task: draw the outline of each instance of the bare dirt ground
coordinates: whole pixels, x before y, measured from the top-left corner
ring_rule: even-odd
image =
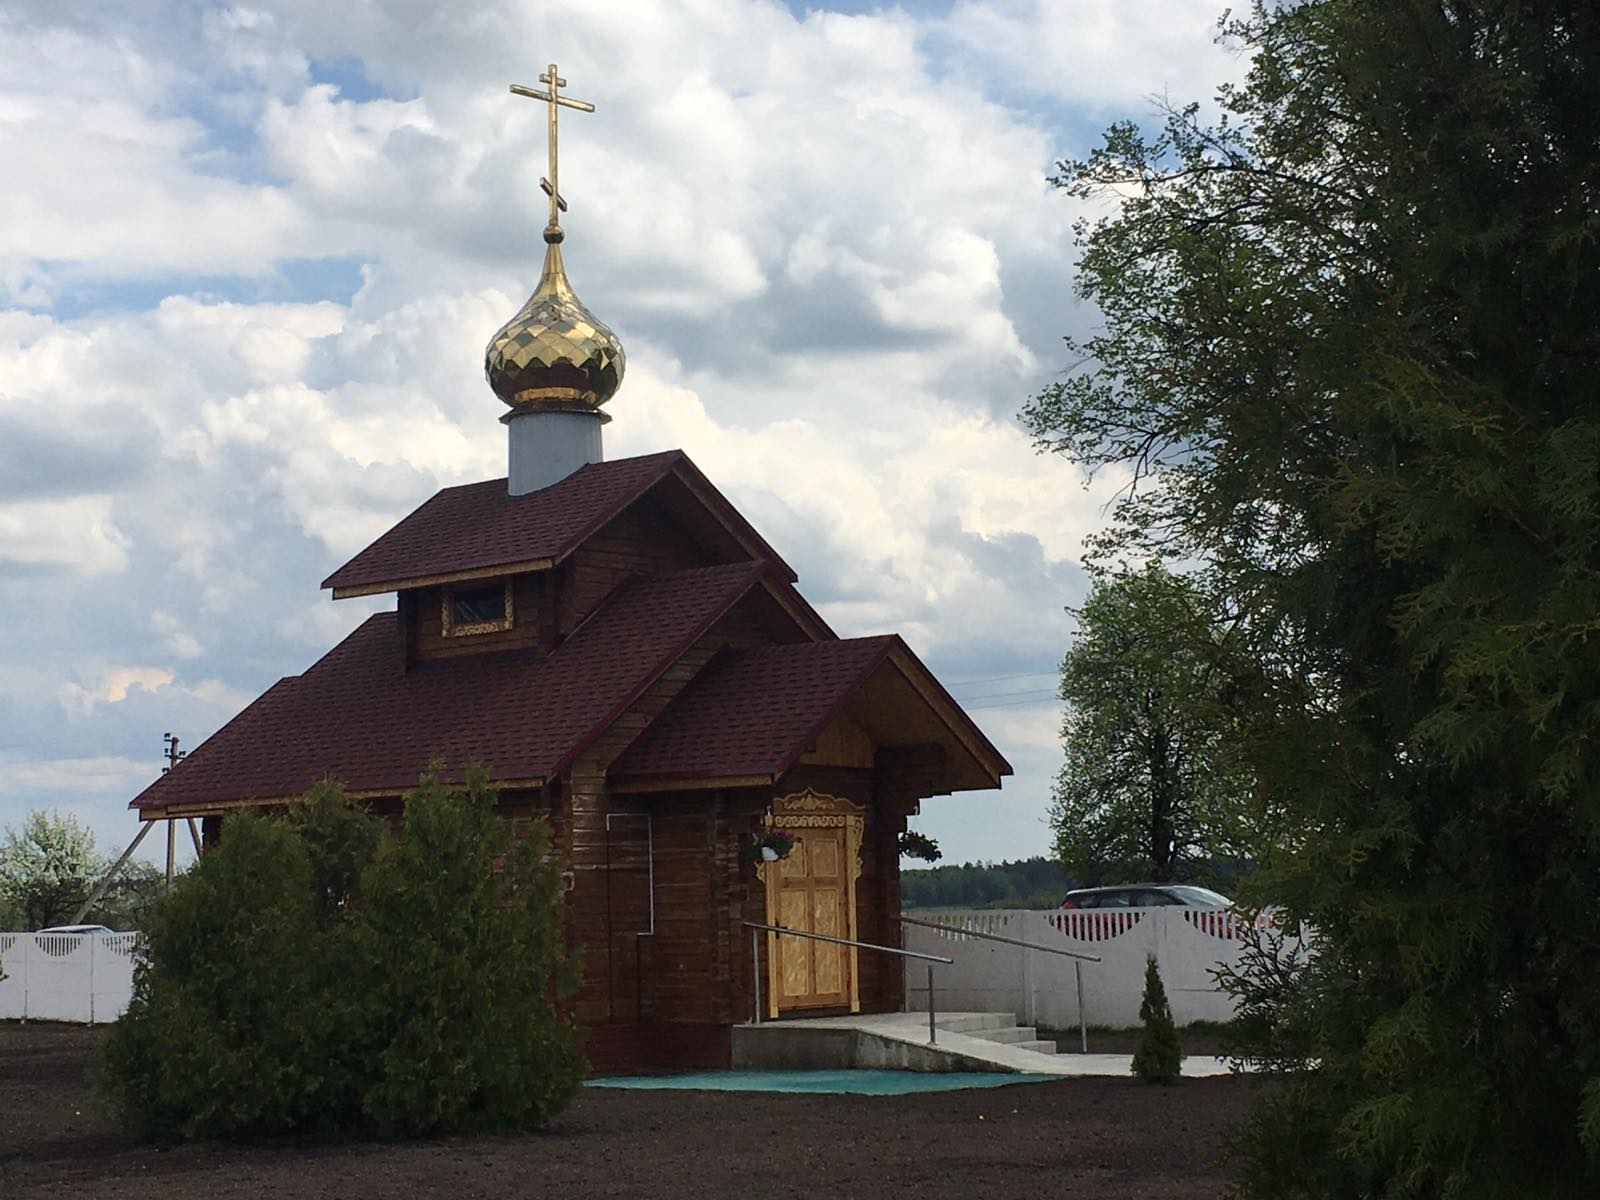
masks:
[[[164,1148],[132,1141],[118,1131],[87,1078],[100,1033],[76,1026],[0,1023],[0,1197],[91,1196],[186,1198],[222,1196],[331,1198],[426,1197],[689,1197],[706,1200],[740,1197],[1002,1198],[1071,1193],[1105,1200],[1217,1198],[1227,1185],[1224,1133],[1251,1113],[1261,1096],[1254,1081],[1239,1078],[1197,1079],[1157,1088],[1122,1079],[1090,1079],[891,1097],[590,1089],[545,1132],[537,1135],[451,1138],[409,1143],[278,1141],[255,1143],[196,1143]]]
[[[1199,1025],[1180,1028],[1179,1032],[1183,1055],[1200,1058],[1225,1057],[1229,1049],[1229,1043],[1221,1026]],[[1087,1031],[1088,1051],[1094,1054],[1118,1054],[1133,1055],[1141,1038],[1139,1029],[1110,1029],[1091,1026]],[[1074,1054],[1080,1052],[1081,1038],[1078,1028],[1055,1028],[1039,1027],[1039,1038],[1056,1041],[1059,1051],[1064,1054]]]

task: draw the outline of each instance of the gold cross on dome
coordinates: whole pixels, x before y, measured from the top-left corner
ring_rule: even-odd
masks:
[[[519,84],[510,84],[510,91],[515,94],[543,101],[548,104],[548,178],[541,178],[541,187],[549,198],[549,218],[544,233],[546,242],[560,242],[563,236],[559,221],[559,213],[567,210],[567,204],[560,194],[558,180],[558,107],[563,106],[586,112],[594,112],[594,105],[559,94],[568,82],[559,76],[556,64],[550,63],[547,72],[538,76],[538,81],[547,86],[547,91],[541,91]]]

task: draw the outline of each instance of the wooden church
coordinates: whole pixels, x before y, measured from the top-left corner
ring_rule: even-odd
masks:
[[[898,946],[899,836],[923,797],[997,787],[1010,766],[899,636],[840,638],[796,590],[796,573],[680,450],[606,462],[601,454],[602,410],[623,379],[621,342],[578,301],[564,272],[556,162],[556,108],[575,106],[552,64],[540,90],[512,88],[549,105],[549,217],[543,273],[529,301],[488,343],[485,369],[509,432],[509,477],[442,490],[323,581],[335,599],[393,593],[395,608],[372,617],[301,674],[284,678],[131,802],[142,821],[199,817],[208,841],[223,835],[229,812],[285,804],[327,776],[388,814],[434,759],[456,780],[470,762],[488,768],[508,820],[547,819],[568,877],[568,936],[581,953],[582,985],[573,1007],[597,1071],[727,1065],[732,1025],[750,1020],[758,993],[765,1017],[899,1009],[904,985],[899,959],[830,943],[758,933],[761,979],[754,978],[750,921]],[[776,829],[795,839],[788,856],[766,862],[756,841]]]

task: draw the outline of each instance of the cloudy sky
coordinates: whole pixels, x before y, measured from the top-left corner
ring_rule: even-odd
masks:
[[[561,181],[568,203],[566,261],[577,292],[625,341],[629,367],[606,433],[608,458],[681,446],[801,573],[800,587],[844,636],[900,631],[968,707],[1017,768],[1002,792],[929,800],[918,823],[956,862],[1045,852],[1044,812],[1060,755],[1054,675],[1085,583],[1076,561],[1117,480],[1083,481],[1067,464],[1035,455],[1014,414],[1068,364],[1059,339],[1097,319],[1071,296],[1075,207],[1045,182],[1055,160],[1087,152],[1109,120],[1151,117],[1153,95],[1204,99],[1240,65],[1212,41],[1219,0],[982,0],[831,7],[773,0],[417,0],[113,3],[6,0],[0,22],[0,593],[13,633],[0,641],[0,825],[42,806],[80,815],[109,849],[136,830],[125,804],[159,769],[163,731],[194,745],[282,675],[298,673],[378,605],[319,592],[322,577],[438,488],[505,474],[503,407],[482,380],[482,346],[532,288],[542,254],[544,107],[507,93],[553,60],[594,115],[564,114]]]

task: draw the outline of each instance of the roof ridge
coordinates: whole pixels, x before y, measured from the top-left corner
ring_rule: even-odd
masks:
[[[501,567],[548,565],[559,562],[688,461],[687,455],[681,449],[588,464],[546,487],[514,497],[504,490],[505,478],[454,485],[436,491],[320,581],[320,587],[349,595],[367,594],[419,580],[435,581],[465,571],[481,571]],[[744,521],[723,497],[719,498],[739,520]]]
[[[675,457],[687,458],[687,454],[681,449],[669,449],[669,450],[586,463],[570,474],[588,471],[592,468],[614,466],[626,463],[638,463],[653,459]],[[447,492],[455,492],[494,485],[506,485],[509,481],[509,476],[499,476],[491,478],[444,486],[439,488],[424,504]],[[531,495],[536,493],[529,492],[522,495]],[[552,487],[554,483],[545,486]]]

